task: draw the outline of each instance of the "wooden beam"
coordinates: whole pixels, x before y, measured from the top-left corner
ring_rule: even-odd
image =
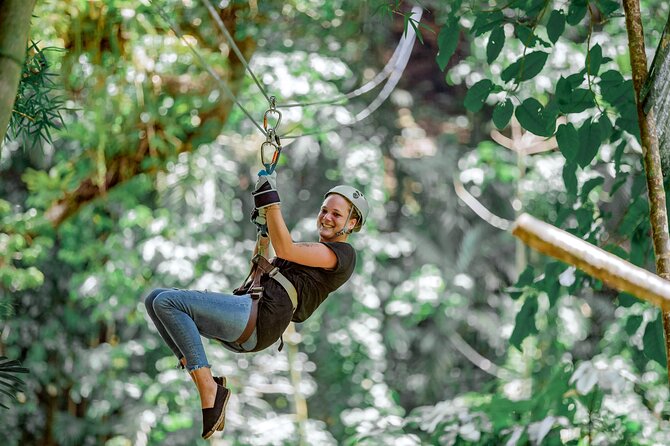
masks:
[[[520,239],[529,246],[542,253],[576,267],[590,275],[602,281],[609,286],[620,291],[626,292],[666,310],[670,309],[670,282],[613,254],[591,244],[567,232],[524,213],[520,215],[512,225],[512,234]]]

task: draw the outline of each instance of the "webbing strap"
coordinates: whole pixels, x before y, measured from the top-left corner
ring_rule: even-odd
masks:
[[[297,292],[293,284],[280,272],[278,268],[275,268],[275,270],[271,271],[269,275],[280,284],[284,288],[288,295],[292,303],[292,308],[295,313],[298,303],[297,298]]]
[[[263,256],[257,255],[252,259],[253,265],[251,271],[247,280],[243,286],[237,289],[246,288],[246,292],[251,295],[252,301],[252,306],[248,322],[239,338],[234,342],[238,344],[242,344],[248,340],[256,326],[258,310],[258,304],[263,292],[263,288],[260,284],[263,273],[276,280],[285,289],[292,304],[292,311],[295,312],[298,303],[297,296],[297,292],[293,284],[281,273],[279,269],[273,265]],[[252,282],[247,282],[250,277]],[[245,285],[249,283],[248,287]]]

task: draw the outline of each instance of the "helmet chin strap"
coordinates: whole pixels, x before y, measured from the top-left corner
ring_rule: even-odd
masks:
[[[350,209],[348,216],[346,219],[342,229],[334,235],[338,237],[342,235],[349,234],[352,232],[347,227],[349,219],[350,220],[353,213],[353,205]]]

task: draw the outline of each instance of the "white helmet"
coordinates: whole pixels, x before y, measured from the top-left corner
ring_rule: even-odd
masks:
[[[330,189],[324,196],[325,198],[332,194],[337,194],[342,196],[348,200],[352,204],[352,208],[348,217],[347,220],[352,217],[353,210],[355,209],[360,217],[360,219],[353,228],[353,232],[358,232],[366,221],[369,211],[369,206],[362,192],[353,187],[345,185],[339,185]]]

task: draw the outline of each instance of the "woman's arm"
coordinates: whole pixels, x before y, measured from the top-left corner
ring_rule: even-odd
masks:
[[[280,205],[272,205],[267,207],[266,216],[268,231],[277,257],[306,266],[317,267],[332,269],[337,266],[337,258],[334,252],[322,243],[295,243],[291,237],[282,215]]]

